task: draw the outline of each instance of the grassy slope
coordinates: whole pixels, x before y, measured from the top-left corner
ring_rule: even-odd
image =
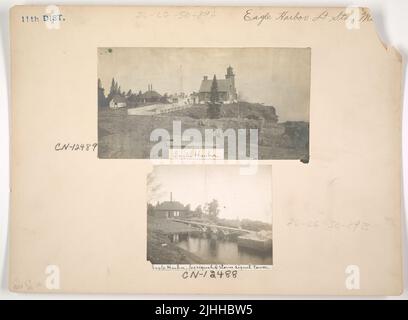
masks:
[[[207,263],[203,259],[183,249],[178,247],[170,242],[168,235],[172,233],[184,231],[193,231],[194,229],[183,224],[166,220],[154,218],[149,216],[148,218],[147,235],[147,260],[154,264],[200,264]]]
[[[304,158],[308,153],[309,124],[304,122],[298,122],[276,123],[274,108],[256,104],[241,103],[239,106],[235,104],[223,105],[221,111],[222,119],[206,119],[207,109],[206,105],[199,105],[186,109],[159,116],[127,116],[127,109],[113,110],[105,109],[99,110],[98,121],[98,155],[102,158],[132,158],[141,159],[150,157],[150,150],[156,142],[150,142],[150,133],[157,128],[164,128],[171,134],[173,130],[173,120],[181,121],[182,129],[195,128],[201,131],[203,138],[205,129],[214,129],[218,128],[224,130],[231,128],[235,129],[242,128],[257,128],[259,135],[259,159],[297,159]],[[254,119],[246,119],[245,116],[249,116]],[[236,116],[240,113],[240,119]]]

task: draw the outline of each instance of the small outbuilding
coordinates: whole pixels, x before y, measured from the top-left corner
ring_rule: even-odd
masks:
[[[156,206],[154,210],[153,215],[158,218],[176,218],[185,217],[188,213],[188,211],[180,202],[176,201],[165,201]]]
[[[123,108],[127,106],[127,102],[125,97],[119,95],[115,95],[111,100],[109,103],[109,107],[112,109],[114,109]]]
[[[177,201],[173,201],[172,194],[171,192],[170,195],[170,201],[165,201],[156,205],[153,211],[153,216],[159,218],[163,218],[167,219],[172,218],[179,218],[188,216],[189,212],[189,210],[181,203]]]

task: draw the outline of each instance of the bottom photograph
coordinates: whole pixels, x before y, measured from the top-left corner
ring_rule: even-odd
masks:
[[[242,167],[238,166],[217,165],[201,166],[177,166],[161,165],[154,168],[147,178],[147,260],[154,265],[206,265],[210,264],[227,265],[258,266],[272,266],[273,261],[272,230],[272,190],[271,167],[266,165],[258,166],[256,171],[250,174],[242,174]]]

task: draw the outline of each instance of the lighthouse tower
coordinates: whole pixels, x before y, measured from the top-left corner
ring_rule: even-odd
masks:
[[[229,96],[229,100],[237,100],[237,94],[235,86],[235,75],[231,66],[230,65],[227,69],[227,74],[226,72],[225,78],[229,84],[228,88]]]

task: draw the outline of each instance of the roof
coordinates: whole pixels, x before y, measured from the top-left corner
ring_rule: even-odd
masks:
[[[151,90],[152,91],[147,91],[144,93],[143,93],[142,97],[146,99],[157,98],[161,98],[161,96],[158,92]]]
[[[229,79],[221,79],[219,80],[217,79],[218,92],[225,92],[229,91],[229,87],[231,83]],[[207,79],[208,80],[203,79],[201,83],[200,89],[199,92],[211,92],[211,88],[213,80]]]
[[[177,211],[183,211],[187,210],[185,208],[180,202],[176,201],[166,201],[156,206],[156,210]]]
[[[111,101],[118,103],[126,103],[126,98],[122,96],[118,95],[115,95],[112,99]]]

